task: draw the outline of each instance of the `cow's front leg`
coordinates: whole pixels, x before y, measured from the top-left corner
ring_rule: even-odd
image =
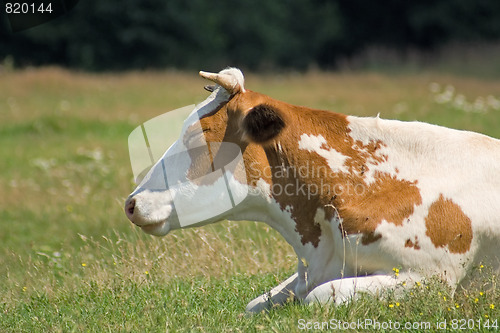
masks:
[[[422,280],[420,275],[412,273],[402,273],[397,278],[393,275],[375,275],[360,277],[348,278],[344,278],[330,281],[322,284],[312,290],[305,299],[305,303],[320,303],[324,304],[333,302],[337,305],[353,300],[361,293],[370,293],[375,295],[385,290],[391,289],[395,290],[404,289],[413,286],[417,282]]]
[[[296,286],[298,274],[296,273],[290,277],[286,280],[274,288],[269,292],[260,296],[253,300],[247,305],[246,310],[248,312],[257,313],[271,308],[276,305],[280,305],[285,303],[288,299],[293,298],[295,286]]]

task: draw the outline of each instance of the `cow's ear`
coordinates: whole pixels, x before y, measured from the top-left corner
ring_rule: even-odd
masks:
[[[285,120],[281,112],[273,106],[266,104],[261,104],[252,108],[244,117],[242,123],[242,128],[246,139],[256,143],[263,144],[277,137],[286,126]]]

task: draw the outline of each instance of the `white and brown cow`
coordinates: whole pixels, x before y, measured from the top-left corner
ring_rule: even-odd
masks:
[[[200,72],[201,76],[217,84],[206,89],[213,93],[193,111],[199,116],[199,130],[192,130],[187,120],[180,137],[169,150],[188,149],[203,136],[205,142],[232,142],[240,148],[247,176],[236,185],[248,195],[241,203],[214,217],[204,217],[202,209],[198,212],[204,224],[226,219],[262,221],[276,229],[294,249],[298,258],[297,273],[269,292],[250,302],[247,311],[258,311],[287,301],[291,295],[306,302],[343,302],[351,299],[359,291],[373,292],[405,285],[409,286],[429,275],[439,275],[453,287],[467,280],[467,272],[480,263],[490,266],[498,275],[500,267],[500,141],[477,133],[455,130],[423,123],[357,117],[291,105],[245,89],[242,71],[230,67],[217,74]],[[208,205],[216,193],[206,195],[206,203],[192,199],[192,192],[203,187],[210,194],[212,184],[195,184],[195,175],[203,164],[198,157],[187,164],[177,165],[160,160],[128,199],[125,208],[128,219],[148,233],[159,236],[181,227],[172,198],[187,202],[194,210]],[[188,189],[156,187],[162,169],[176,170],[185,178]],[[206,160],[216,158],[214,154],[205,155]],[[399,274],[393,274],[394,267],[399,268]]]

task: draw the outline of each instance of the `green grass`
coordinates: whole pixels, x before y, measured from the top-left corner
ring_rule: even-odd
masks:
[[[499,319],[500,295],[496,279],[492,290],[487,288],[487,281],[495,278],[486,267],[476,269],[477,277],[470,289],[452,292],[439,282],[432,279],[397,298],[389,293],[378,298],[366,295],[356,302],[341,307],[292,304],[250,317],[244,314],[246,304],[290,275],[295,269],[296,259],[291,248],[274,230],[256,222],[234,223],[225,222],[201,228],[177,231],[161,239],[151,237],[134,228],[123,215],[123,201],[134,187],[127,149],[127,135],[140,123],[164,112],[203,100],[207,94],[202,88],[205,83],[194,73],[163,72],[90,75],[49,68],[0,73],[0,285],[0,332],[164,332],[168,331],[191,332],[300,332],[300,324],[337,320],[348,322],[369,319],[380,322],[431,322],[433,331],[437,322],[447,321],[449,331],[455,331],[451,325],[454,319],[484,320]],[[500,111],[492,105],[482,109],[474,103],[481,97],[484,101],[491,95],[500,98],[500,81],[427,73],[416,75],[360,73],[345,74],[310,73],[303,75],[247,75],[247,87],[292,103],[358,115],[425,121],[456,128],[473,130],[500,138]],[[455,88],[450,100],[439,99],[449,84]],[[462,94],[467,103],[458,103]]]

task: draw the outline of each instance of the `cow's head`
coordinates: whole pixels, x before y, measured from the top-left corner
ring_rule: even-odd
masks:
[[[269,195],[265,188],[259,185],[269,172],[265,172],[269,165],[264,148],[275,140],[286,126],[286,117],[275,104],[275,101],[265,96],[245,89],[243,76],[240,70],[230,67],[217,74],[200,72],[201,76],[217,84],[205,87],[211,94],[205,101],[196,106],[184,123],[180,137],[151,169],[127,200],[125,206],[125,211],[129,219],[147,233],[159,236],[166,235],[170,230],[195,224],[205,224],[224,219],[245,219],[245,205],[239,204],[250,195],[253,209],[269,200]]]

